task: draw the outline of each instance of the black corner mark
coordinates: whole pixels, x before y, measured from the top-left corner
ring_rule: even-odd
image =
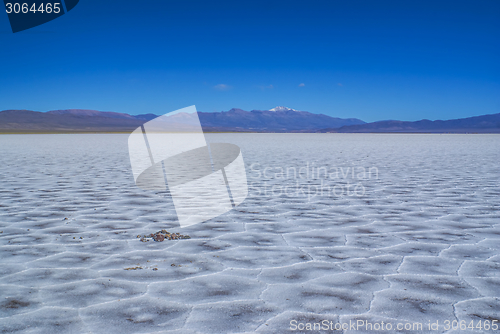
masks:
[[[77,4],[78,4],[79,0],[63,0],[65,3],[67,12],[74,8]]]
[[[66,7],[66,13],[72,9],[78,4],[79,0],[47,0],[43,1],[39,0],[35,1],[31,0],[4,0],[5,9],[9,19],[13,33],[32,28],[55,19],[65,14],[64,4]]]

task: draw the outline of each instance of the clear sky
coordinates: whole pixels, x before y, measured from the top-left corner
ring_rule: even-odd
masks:
[[[0,109],[28,109],[41,111],[75,108],[122,112],[133,114],[152,113],[161,114],[195,104],[199,111],[225,111],[235,107],[247,110],[272,108],[278,105],[340,117],[354,117],[369,121],[392,119],[408,120],[457,118],[485,114],[500,113],[500,0],[444,1],[380,1],[374,0],[280,1],[100,0],[81,0],[72,11],[53,21],[26,31],[12,34],[6,14],[0,13]]]

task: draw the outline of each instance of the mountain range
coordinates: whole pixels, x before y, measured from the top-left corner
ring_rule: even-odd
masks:
[[[353,118],[343,119],[280,106],[267,110],[255,110],[247,111],[235,108],[225,112],[198,112],[201,125],[206,132],[308,132],[331,133],[500,133],[500,114],[485,115],[451,120],[424,120],[412,122],[392,120],[367,123],[359,119]],[[61,133],[130,132],[148,121],[159,116],[153,114],[131,115],[123,113],[78,109],[69,109],[44,112],[25,110],[5,110],[0,112],[0,133]],[[190,117],[186,115],[181,117]]]
[[[68,110],[56,110],[45,112],[41,112],[26,110],[6,110],[0,112],[0,132],[9,133],[64,132],[125,132],[132,131],[144,123],[159,116],[153,114],[131,115],[123,113],[94,111],[96,110],[70,109]],[[197,112],[204,131],[212,131],[223,132],[227,131],[246,132],[314,132],[324,128],[339,128],[343,126],[364,124],[365,122],[355,118],[349,119],[336,118],[325,115],[299,111],[284,107],[277,107],[270,110],[258,110],[246,111],[234,108],[226,112]],[[178,118],[179,114],[170,117]],[[190,117],[186,113],[185,117]]]
[[[241,109],[234,108],[226,112],[214,113],[198,112],[201,125],[205,130],[230,129],[234,131],[278,132],[312,132],[319,129],[330,128],[339,128],[344,126],[365,124],[364,121],[354,118],[342,119],[320,114],[315,114],[304,111],[300,111],[280,106],[269,110],[259,110],[245,111]]]
[[[458,119],[446,120],[439,120],[433,121],[424,119],[424,120],[410,122],[408,121],[399,121],[395,120],[381,121],[356,125],[344,126],[339,128],[323,129],[317,132],[352,133],[500,133],[500,113],[496,114],[492,114]]]

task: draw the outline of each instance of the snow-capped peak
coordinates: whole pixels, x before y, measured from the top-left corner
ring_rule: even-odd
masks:
[[[290,108],[282,106],[278,106],[269,110],[270,111],[297,111],[297,110]]]

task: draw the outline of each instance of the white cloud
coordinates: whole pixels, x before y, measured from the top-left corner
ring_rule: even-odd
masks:
[[[262,89],[260,90],[273,89],[274,87],[271,83],[270,85],[264,86],[260,85],[262,86],[258,86],[258,88]]]
[[[301,83],[297,86],[300,87],[305,87],[305,83]]]
[[[220,91],[226,91],[231,89],[232,87],[228,85],[224,84],[218,84],[213,87],[213,88]]]

